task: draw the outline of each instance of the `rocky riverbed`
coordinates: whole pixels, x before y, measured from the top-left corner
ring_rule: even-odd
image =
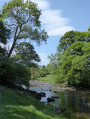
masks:
[[[45,96],[41,97],[40,101],[43,103],[47,104],[49,103],[53,105],[57,113],[61,113],[59,112],[64,111],[66,110],[67,111],[69,116],[70,116],[70,119],[74,119],[75,118],[71,115],[75,115],[77,118],[78,119],[90,119],[90,90],[88,90],[80,88],[71,87],[64,85],[58,84],[54,84],[38,81],[30,81],[30,85],[31,85],[29,89],[29,90],[34,91],[36,91],[38,93],[45,93]]]
[[[33,80],[31,81],[30,82],[30,90],[35,90],[39,91],[43,90],[44,91],[51,91],[55,92],[60,91],[69,91],[67,90],[72,91],[76,91],[76,88],[74,87],[67,86],[63,84],[56,84],[45,82]]]

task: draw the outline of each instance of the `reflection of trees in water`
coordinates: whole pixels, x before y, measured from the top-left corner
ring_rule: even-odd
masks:
[[[48,83],[43,83],[39,82],[35,83],[34,81],[34,83],[36,87],[34,87],[35,91],[38,91],[38,88],[41,87],[46,94],[46,97],[42,98],[41,102],[42,101],[47,102],[47,98],[50,97],[54,96],[58,96],[61,98],[57,98],[56,97],[55,102],[50,103],[55,106],[59,106],[59,104],[62,108],[63,106],[66,107],[66,111],[64,112],[65,114],[63,115],[67,117],[65,118],[72,119],[88,119],[89,116],[90,118],[90,113],[89,115],[90,111],[89,102],[90,96],[90,92],[84,91],[76,91],[78,92],[74,91],[76,92],[72,91],[74,92],[70,91],[72,92],[68,91],[60,92],[61,91],[55,92],[57,91],[49,91],[49,89],[53,89],[54,90],[56,86],[57,85],[53,85]],[[76,117],[77,115],[78,117],[78,118]],[[39,90],[41,90],[40,88]]]
[[[87,105],[87,97],[85,96],[79,96],[81,95],[76,92],[61,92],[59,93],[60,97],[60,106],[65,106],[68,111],[73,112],[77,112],[84,113],[82,112],[86,113],[90,112],[90,109]]]

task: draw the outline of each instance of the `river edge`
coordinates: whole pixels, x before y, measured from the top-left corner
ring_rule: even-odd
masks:
[[[35,97],[34,99],[32,95],[27,95],[26,91],[25,93],[21,93],[21,95],[17,90],[10,88],[6,87],[8,86],[3,86],[2,84],[3,89],[2,90],[2,95],[0,99],[0,119],[17,119],[15,118],[22,119],[20,118],[25,119],[42,119],[40,118],[45,119],[68,119],[63,116],[57,115],[54,109],[53,110],[53,106],[49,105],[42,104],[39,100],[36,100]],[[24,90],[20,91],[23,92],[23,91]]]
[[[54,90],[57,91],[85,91],[90,92],[90,88],[83,87],[79,86],[74,86],[68,85],[61,83],[63,84],[57,83],[56,83],[45,81],[34,80],[30,80],[30,87],[34,86],[32,84],[32,82],[37,82],[38,84],[38,82],[52,84],[57,85],[59,87],[63,87],[62,90]],[[49,90],[51,90],[50,88]],[[52,91],[54,91],[53,89]]]
[[[22,91],[18,90],[17,91],[20,95],[27,94],[25,90],[20,90]],[[82,119],[83,118],[82,115],[82,114],[76,114],[75,112],[75,115],[79,116],[80,115],[82,117],[80,118],[77,119]],[[84,119],[89,119],[88,118],[88,115],[87,115],[86,115]],[[32,81],[33,82],[43,82],[41,81],[36,81],[38,80],[34,81],[36,80]],[[52,84],[49,82],[44,82],[47,83]],[[31,95],[31,91],[29,94]],[[51,89],[50,92],[52,92]],[[59,86],[61,85],[60,83]],[[72,119],[74,119],[73,117]],[[19,91],[21,92],[18,92]],[[33,91],[32,92],[33,94]],[[42,90],[42,92],[43,92],[43,91]],[[67,92],[67,91],[66,90],[66,92]],[[81,92],[80,91],[80,93],[81,93]],[[39,102],[40,102],[40,101],[39,100]],[[41,103],[42,103],[42,102],[41,101]],[[62,110],[62,107],[61,108]],[[56,111],[56,113],[57,113],[57,112]],[[62,114],[62,113],[61,112],[61,114]],[[66,113],[65,114],[66,116]],[[89,115],[89,117],[90,117],[90,116]],[[75,119],[76,119],[76,118],[75,117]],[[87,118],[86,117],[87,116]]]
[[[80,107],[77,108],[77,111],[75,112],[71,111],[73,112],[69,112],[68,108],[67,107],[63,108],[65,106],[59,105],[61,106],[57,105],[56,109],[60,111],[62,111],[58,109],[65,109],[65,115],[69,116],[67,115],[70,114],[69,117],[73,116],[72,117],[72,118],[69,119],[89,119],[90,117],[90,113],[88,113],[89,111],[87,113],[86,109],[87,111],[87,107],[85,106],[89,106],[90,108],[90,103],[89,98],[90,100],[89,94],[90,96],[90,90],[86,88],[74,86],[68,86],[64,84],[61,84],[53,83],[45,81],[31,80],[31,86],[30,90],[33,90],[37,92],[41,92],[44,93],[44,92],[46,93],[46,97],[44,98],[43,97],[41,101],[46,103],[46,105],[47,103],[48,105],[47,100],[49,98],[53,98],[53,93],[55,94],[54,96],[55,98],[57,97],[57,93],[61,92],[61,94],[62,92],[61,97],[60,97],[57,99],[59,100],[55,99],[56,100],[56,103],[62,99],[60,99],[62,96],[63,92],[65,97],[64,96],[63,101],[65,101],[68,95],[68,99],[70,95],[70,99],[69,100],[67,99],[69,102],[69,104],[73,104],[72,106],[70,105],[70,108],[74,108],[77,106],[73,105],[77,102],[79,103],[77,103],[78,105],[80,102]],[[54,106],[55,107],[55,105],[53,105],[55,102],[50,102],[50,104]],[[83,101],[85,101],[85,104],[83,105],[84,102],[82,104],[81,102]],[[49,85],[53,85],[54,89],[50,87],[52,86]],[[79,108],[82,110],[79,112],[78,111]],[[59,89],[58,90],[58,85],[61,88]],[[83,108],[85,112],[82,112]],[[87,96],[89,97],[87,101]],[[71,102],[73,101],[76,101],[72,103]],[[56,84],[56,88],[54,87]],[[48,97],[48,93],[49,93],[49,97]],[[58,113],[58,112],[59,111],[55,112]],[[88,110],[90,109],[89,107]],[[74,94],[74,98],[73,96]],[[77,101],[81,101],[79,102]],[[45,99],[46,98],[46,101]],[[72,101],[71,100],[72,98]],[[83,100],[84,99],[86,100]]]

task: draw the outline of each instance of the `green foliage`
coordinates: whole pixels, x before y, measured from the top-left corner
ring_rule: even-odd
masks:
[[[49,74],[49,72],[47,68],[45,67],[47,66],[41,66],[40,71],[40,77],[44,77]]]
[[[40,68],[38,67],[32,67],[30,68],[31,72],[31,79],[34,80],[40,77]]]
[[[6,44],[7,43],[7,39],[11,38],[10,37],[10,30],[6,28],[3,22],[1,20],[0,23],[0,43]]]
[[[0,53],[4,54],[5,56],[6,52],[6,50],[3,46],[3,49],[0,45]]]
[[[34,49],[33,45],[30,45],[32,44],[25,42],[23,42],[21,43],[14,48],[16,48],[15,53],[16,51],[16,55],[14,56],[14,60],[16,60],[18,62],[28,66],[29,67],[33,66],[34,65],[36,64],[33,62],[39,62],[40,60],[39,56],[38,55]]]
[[[45,77],[49,74],[49,70],[48,70],[47,66],[36,66],[38,67],[33,67],[29,68],[31,69],[31,78],[33,79],[37,79],[41,77]]]
[[[36,66],[36,62],[39,62],[40,60],[39,56],[38,55],[35,51],[33,45],[32,45],[28,42],[31,40],[35,41],[39,46],[42,41],[46,42],[48,36],[44,29],[41,29],[41,24],[39,19],[41,14],[41,12],[38,7],[37,4],[28,0],[26,2],[23,0],[13,0],[6,3],[4,4],[2,9],[0,13],[0,20],[3,20],[3,22],[0,22],[0,43],[6,44],[7,42],[7,38],[8,40],[11,32],[11,36],[12,36],[9,42],[11,43],[12,41],[12,45],[7,57],[5,56],[6,55],[5,53],[2,55],[5,49],[0,46],[0,51],[1,55],[0,60],[0,82],[1,82],[8,85],[14,85],[18,86],[25,85],[28,87],[29,85],[30,75],[31,77],[30,70],[27,66],[31,67],[32,66]],[[16,46],[16,55],[12,58],[11,59],[9,58],[8,57],[10,57],[15,46]],[[10,28],[10,32],[8,29],[6,28]],[[19,43],[22,42],[23,41],[23,43]],[[24,41],[25,38],[25,43]],[[5,23],[5,27],[4,25]],[[21,40],[22,38],[22,41]]]
[[[48,69],[50,74],[57,74],[59,72],[59,68],[58,68],[60,61],[59,59],[58,61],[58,56],[59,54],[57,52],[56,54],[52,54],[49,56],[48,57],[50,60],[49,64],[47,66]]]
[[[13,50],[18,40],[19,42],[21,39],[25,39],[32,40],[38,43],[39,44],[43,41],[45,41],[45,43],[48,36],[44,29],[41,29],[41,26],[39,18],[40,18],[41,12],[38,8],[37,4],[34,4],[36,3],[29,1],[31,0],[27,0],[26,2],[23,0],[13,0],[6,3],[3,5],[1,19],[3,18],[3,20],[6,24],[6,26],[10,28],[13,39],[12,47],[11,48],[8,55],[10,57]]]
[[[7,57],[1,54],[0,55],[0,82],[6,85],[11,86],[13,85],[18,86],[24,85],[28,87],[29,87],[30,73],[29,69],[27,69],[29,68],[25,66],[18,63],[16,63]]]
[[[18,63],[14,63],[16,62],[12,60],[13,59],[8,58],[6,52],[7,52],[5,48],[2,48],[2,46],[0,46],[0,83],[2,83],[9,86],[15,85],[16,86],[27,85],[25,86],[29,87],[30,73],[27,67],[22,65]],[[0,22],[0,44],[1,42],[4,46],[6,44],[8,39],[10,36],[10,30],[6,29],[6,28],[3,23],[4,22]]]
[[[86,32],[72,31],[68,31],[70,32],[67,32],[64,34],[65,35],[60,38],[60,44],[58,46],[58,51],[64,51],[68,48],[67,47],[74,43],[78,41],[83,42],[90,42],[90,32]]]
[[[61,62],[60,66],[59,70],[60,68],[60,72],[59,74],[60,78],[59,82],[65,82],[67,84],[76,85],[89,86],[90,84],[90,72],[89,74],[90,70],[90,33],[88,32],[79,32],[69,31],[71,32],[67,32],[61,39],[60,44],[58,47],[58,52],[62,51],[63,52],[60,58],[60,62]]]
[[[1,20],[0,22],[0,53],[1,53],[5,54],[6,52],[6,51],[5,47],[2,47],[3,44],[3,46],[7,43],[7,39],[11,38],[10,37],[10,30],[6,28],[3,22]],[[2,45],[1,46],[1,44],[2,44]]]

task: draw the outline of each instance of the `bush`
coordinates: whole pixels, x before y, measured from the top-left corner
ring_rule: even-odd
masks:
[[[47,75],[45,71],[41,71],[40,73],[40,77],[45,77]]]
[[[40,72],[40,77],[44,77],[48,75],[49,73],[49,71],[47,67],[43,65],[42,67],[41,65]]]
[[[20,86],[24,85],[28,87],[29,87],[29,83],[30,77],[31,73],[30,75],[30,70],[28,70],[28,67],[22,65],[13,61],[13,60],[8,58],[8,57],[1,54],[0,55],[0,82],[6,85],[10,86],[15,85],[16,86]]]
[[[31,79],[34,80],[40,77],[40,68],[38,67],[32,67],[30,68],[31,72]]]

